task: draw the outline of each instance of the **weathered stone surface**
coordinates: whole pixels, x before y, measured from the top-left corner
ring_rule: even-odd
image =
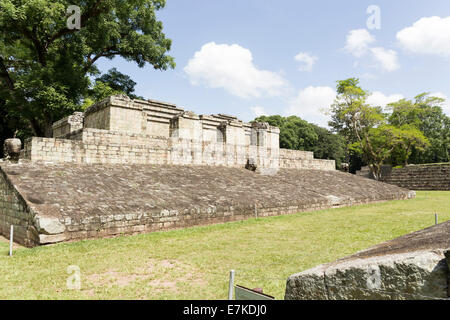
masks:
[[[402,168],[393,168],[388,165],[382,166],[381,177],[381,181],[402,187],[414,190],[450,190],[450,163],[438,163],[434,164],[408,165]],[[361,170],[356,172],[357,175],[363,176],[369,178],[373,178],[373,177],[369,170],[369,167],[362,167]]]
[[[441,252],[416,251],[416,252],[397,254],[347,261],[331,266],[325,270],[325,282],[328,289],[328,299],[409,299],[447,298],[447,278],[448,268]]]
[[[325,284],[325,276],[324,276],[326,268],[321,265],[303,272],[292,275],[287,279],[285,299],[290,300],[324,300],[328,299],[328,290]]]
[[[54,138],[34,137],[26,141],[20,156],[28,161],[14,166],[0,165],[4,192],[0,196],[0,203],[4,208],[0,214],[0,228],[5,231],[12,224],[19,224],[23,231],[18,240],[30,245],[46,242],[104,236],[123,233],[146,232],[163,229],[238,220],[256,216],[260,217],[378,201],[410,198],[407,190],[336,172],[334,160],[314,159],[313,152],[279,149],[279,129],[266,123],[246,123],[232,116],[222,114],[205,116],[185,111],[172,104],[150,100],[146,101],[117,95],[105,99],[88,108],[84,113],[76,113],[53,124]],[[244,169],[248,159],[254,159],[247,165],[253,172]]]
[[[46,244],[50,244],[62,242],[66,240],[67,240],[67,236],[64,234],[50,235],[40,234],[39,237],[40,244],[44,245]]]
[[[444,252],[444,256],[445,255],[448,267],[449,270],[450,270],[450,255],[450,250],[448,250]],[[448,295],[450,298],[450,271],[448,272],[448,280],[447,282],[448,284]]]
[[[4,142],[4,155],[5,159],[14,162],[18,162],[20,155],[21,148],[22,144],[20,139],[14,138],[10,138],[12,139],[6,139]]]
[[[51,235],[62,233],[64,232],[66,228],[64,224],[60,222],[58,218],[52,217],[47,217],[43,215],[39,215],[36,219],[36,224],[40,233]]]
[[[448,284],[449,266],[444,255],[446,248],[450,248],[450,221],[440,225],[425,229],[381,244],[360,252],[352,256],[290,276],[287,281],[285,299],[293,300],[314,299],[419,299],[448,299]]]
[[[382,180],[387,183],[414,190],[450,190],[450,163],[444,163],[442,164],[409,165],[402,168],[394,168],[390,174],[385,176]]]
[[[62,232],[68,240],[103,236],[122,233],[149,232],[163,229],[238,220],[255,217],[255,203],[258,217],[295,213],[303,211],[397,199],[407,199],[409,190],[336,171],[283,169],[266,174],[248,171],[243,168],[195,166],[145,165],[96,165],[50,164],[30,162],[19,164],[0,163],[0,172],[4,178],[0,187],[10,185],[8,191],[0,195],[0,205],[7,207],[0,214],[26,226],[33,227],[48,234]],[[12,203],[12,188],[16,190],[13,197],[22,199],[15,208]],[[5,231],[9,229],[9,221],[0,219],[0,223]],[[38,219],[40,228],[35,225]]]

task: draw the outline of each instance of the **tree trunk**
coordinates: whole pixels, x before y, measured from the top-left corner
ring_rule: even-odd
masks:
[[[52,123],[47,123],[45,124],[44,133],[45,137],[49,138],[53,137]]]
[[[381,166],[376,164],[372,164],[371,166],[369,163],[369,168],[371,173],[375,180],[379,181],[380,179],[381,181]]]
[[[39,123],[36,119],[32,118],[33,119],[28,119],[34,136],[51,138],[53,136],[52,123],[51,121],[46,121],[42,123]]]

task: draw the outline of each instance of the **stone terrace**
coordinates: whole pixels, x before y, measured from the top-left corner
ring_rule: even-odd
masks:
[[[409,165],[402,168],[394,169],[392,170],[391,174],[383,178],[383,181],[387,183],[414,190],[446,190],[450,191],[450,163],[443,163],[441,164]]]
[[[397,199],[406,199],[413,196],[409,190],[337,171],[281,169],[274,175],[265,175],[238,168],[218,166],[127,165],[52,164],[26,162],[17,164],[0,163],[0,208],[2,212],[0,224],[2,234],[8,237],[10,224],[16,225],[15,241],[30,246],[84,238],[109,236],[124,233],[148,232],[157,230],[237,220],[249,218],[294,213],[301,211]]]

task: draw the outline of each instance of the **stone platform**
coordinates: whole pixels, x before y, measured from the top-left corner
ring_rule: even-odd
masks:
[[[285,214],[291,214],[303,211],[414,197],[414,193],[402,188],[337,171],[294,169],[281,169],[273,171],[271,176],[239,168],[220,166],[147,165],[107,164],[87,164],[28,162],[22,160],[19,164],[0,163],[0,232],[8,237],[11,224],[15,226],[14,241],[29,246],[87,238],[127,234],[214,223]]]
[[[313,152],[283,149],[279,147],[279,128],[260,122],[246,123],[233,116],[224,114],[208,115],[198,115],[169,103],[152,100],[131,99],[126,96],[119,95],[109,97],[90,106],[84,113],[79,112],[53,123],[53,138],[32,137],[26,140],[20,157],[34,162],[39,161],[84,164],[134,164],[151,165],[156,164],[224,166],[243,168],[250,162],[258,167],[271,169],[290,168],[328,170],[335,170],[335,161],[327,159],[315,159]]]

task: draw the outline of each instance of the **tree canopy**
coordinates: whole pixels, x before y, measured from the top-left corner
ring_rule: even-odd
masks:
[[[367,103],[368,92],[359,87],[359,80],[355,78],[337,81],[337,96],[334,103],[331,107],[332,118],[329,124],[335,132],[345,137],[347,142],[347,153],[350,157],[361,157],[364,162],[369,165],[374,177],[380,178],[382,164],[386,163],[406,165],[415,154],[416,158],[431,151],[435,158],[441,155],[441,159],[448,159],[448,117],[443,114],[440,104],[444,103],[443,99],[432,97],[425,93],[417,96],[414,101],[403,99],[389,105],[386,111],[378,106],[372,106]]]
[[[136,82],[135,82],[128,76],[120,72],[115,68],[111,68],[108,72],[104,74],[100,77],[96,78],[95,81],[87,91],[81,109],[84,110],[96,102],[113,95],[120,94],[124,94],[128,96],[133,99],[139,99],[144,100],[144,97],[138,96],[134,94]]]
[[[412,100],[402,99],[397,102],[389,104],[387,109],[391,111],[388,122],[396,126],[407,126],[412,130],[420,130],[430,143],[426,148],[417,148],[413,146],[410,151],[409,162],[418,164],[421,163],[446,162],[450,161],[450,118],[443,113],[442,106],[445,101],[441,98],[431,96],[427,93],[422,93]],[[401,164],[402,154],[406,151],[403,149],[395,150],[395,155],[392,160],[394,165]]]
[[[100,74],[95,64],[101,57],[111,59],[118,55],[129,61],[134,61],[140,68],[148,63],[156,69],[164,70],[175,67],[174,59],[167,54],[171,46],[171,40],[164,36],[162,23],[156,18],[156,11],[164,7],[166,0],[32,0],[0,0],[0,104],[4,108],[3,112],[11,119],[19,118],[28,125],[23,130],[31,130],[32,134],[39,136],[51,136],[51,126],[53,122],[81,108],[83,101],[93,86],[91,77]],[[72,29],[67,27],[67,8],[71,5],[78,5],[81,10],[81,29]],[[110,77],[107,81],[115,91],[114,83]],[[102,82],[105,78],[100,77],[98,81]]]

